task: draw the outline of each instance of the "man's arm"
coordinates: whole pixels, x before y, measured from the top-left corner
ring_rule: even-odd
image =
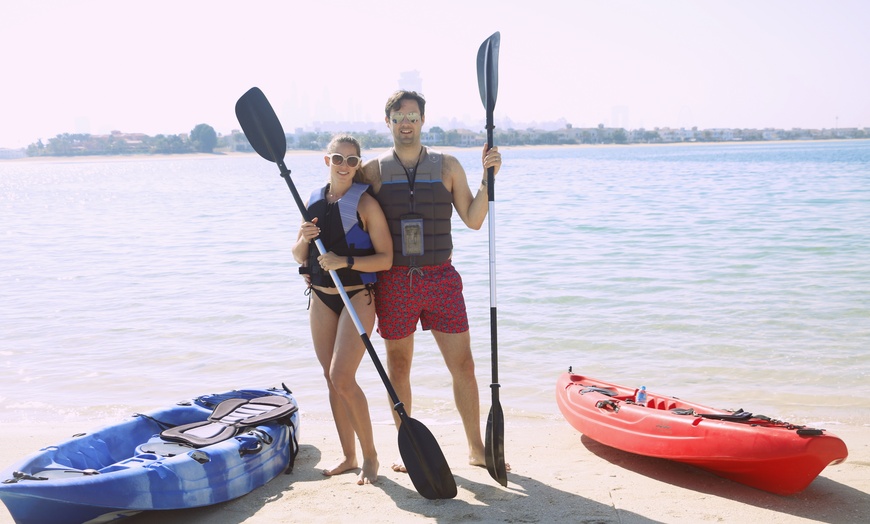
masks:
[[[471,229],[480,230],[488,212],[488,201],[486,181],[488,167],[493,167],[496,174],[501,166],[501,158],[496,146],[489,150],[484,145],[483,156],[483,172],[475,194],[472,194],[465,171],[456,158],[451,155],[444,154],[442,164],[442,181],[447,189],[451,192],[454,206],[463,222]]]
[[[371,159],[364,163],[362,169],[358,170],[354,178],[355,181],[370,185],[375,193],[379,192],[381,184],[378,159],[377,158]]]

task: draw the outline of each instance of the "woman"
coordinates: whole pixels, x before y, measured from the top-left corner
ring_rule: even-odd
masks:
[[[375,315],[373,288],[375,272],[389,269],[392,264],[392,241],[385,217],[377,201],[366,192],[367,185],[353,182],[354,175],[361,166],[360,143],[350,135],[338,135],[329,143],[324,160],[330,171],[328,184],[312,193],[308,205],[311,221],[302,223],[293,252],[294,258],[308,275],[312,297],[310,303],[310,324],[315,352],[324,372],[328,387],[330,404],[344,457],[337,465],[323,471],[328,477],[358,468],[354,436],[358,437],[364,460],[356,483],[362,485],[376,482],[379,467],[367,400],[356,380],[355,375],[366,349],[328,271],[335,270],[350,299],[354,309],[370,337],[374,325]],[[313,240],[319,236],[328,252],[320,256]]]

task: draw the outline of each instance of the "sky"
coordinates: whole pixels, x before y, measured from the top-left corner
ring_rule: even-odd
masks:
[[[595,1],[587,0],[435,0],[423,2],[384,0],[304,0],[300,1],[150,0],[146,2],[29,0],[3,0],[0,15],[0,147],[17,148],[64,133],[142,132],[149,135],[186,133],[202,122],[224,135],[238,128],[233,104],[249,87],[259,86],[270,100],[287,132],[315,130],[317,121],[368,121],[383,125],[383,105],[404,72],[418,72],[426,100],[426,124],[482,130],[485,114],[477,86],[476,57],[480,44],[497,30],[501,35],[495,129],[538,127],[565,122],[575,127],[611,126],[628,128],[803,128],[870,127],[870,67],[866,58],[870,43],[870,0]]]

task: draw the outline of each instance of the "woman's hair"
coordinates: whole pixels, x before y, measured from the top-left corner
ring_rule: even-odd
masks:
[[[399,109],[402,100],[412,100],[417,102],[419,107],[421,116],[425,116],[425,100],[422,95],[414,91],[398,90],[390,96],[386,103],[385,108],[386,117],[389,118],[391,111]]]
[[[358,140],[350,134],[343,133],[335,135],[327,146],[326,151],[328,153],[336,153],[339,143],[349,143],[355,147],[357,156],[361,156],[361,146]]]

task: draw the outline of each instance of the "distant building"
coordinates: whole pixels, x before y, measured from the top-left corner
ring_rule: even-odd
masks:
[[[0,159],[9,159],[22,158],[26,156],[25,149],[14,149],[0,148]]]
[[[578,128],[574,128],[571,124],[567,124],[565,128],[555,132],[563,141],[568,142],[573,141],[577,143],[583,143],[584,129]]]
[[[705,130],[705,134],[708,133],[711,140],[716,141],[731,141],[735,138],[733,129],[723,128],[716,128]]]
[[[414,71],[402,72],[398,80],[398,89],[413,91],[422,94],[423,90],[422,86],[423,82],[419,72],[415,70]]]
[[[446,139],[444,133],[438,132],[433,132],[431,129],[430,131],[421,133],[421,143],[424,145],[430,146],[442,144]]]
[[[462,147],[483,146],[486,142],[486,137],[485,133],[479,133],[464,129],[457,129],[456,131],[460,137],[460,146]]]
[[[767,129],[762,130],[762,136],[763,140],[781,140],[782,138],[781,134],[781,130],[767,128]]]

